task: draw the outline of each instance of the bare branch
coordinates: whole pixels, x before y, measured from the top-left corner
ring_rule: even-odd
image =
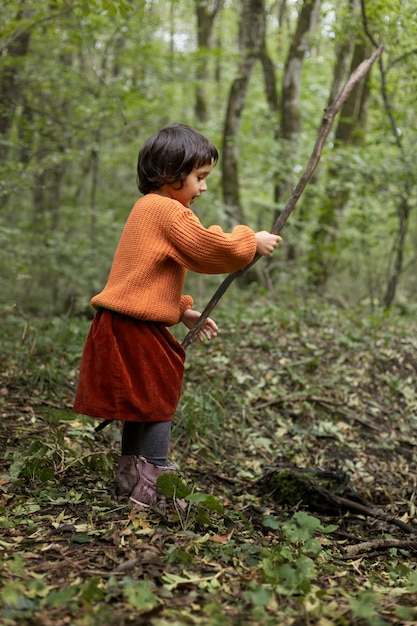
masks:
[[[362,542],[358,544],[347,546],[344,549],[345,554],[344,558],[348,559],[360,556],[370,556],[369,552],[370,550],[379,551],[395,547],[394,548],[412,551],[413,553],[417,552],[417,542],[408,540],[391,538],[383,538],[370,541]]]
[[[394,525],[404,531],[412,535],[416,535],[417,531],[417,527],[410,524],[406,523],[392,515],[380,509],[378,509],[372,506],[368,506],[341,496],[334,494],[330,494],[335,503],[352,511],[381,520],[391,525]]]

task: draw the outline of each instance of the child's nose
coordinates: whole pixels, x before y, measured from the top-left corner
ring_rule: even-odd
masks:
[[[201,182],[200,189],[203,193],[203,191],[207,191],[207,185],[205,180],[202,180]]]

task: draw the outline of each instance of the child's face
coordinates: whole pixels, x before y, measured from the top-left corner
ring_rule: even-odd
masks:
[[[194,200],[207,190],[206,180],[213,167],[214,163],[210,163],[193,169],[184,181],[181,189],[176,188],[178,185],[164,185],[160,190],[163,194],[168,196],[182,203],[182,204],[189,209]]]

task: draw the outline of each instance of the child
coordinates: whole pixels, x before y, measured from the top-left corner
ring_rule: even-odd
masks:
[[[184,368],[185,350],[166,328],[181,321],[190,330],[202,314],[194,310],[191,296],[182,294],[187,270],[202,273],[220,274],[233,272],[247,265],[257,252],[262,255],[270,255],[282,239],[265,231],[255,233],[247,226],[237,225],[231,233],[224,233],[219,226],[204,227],[190,208],[195,199],[207,190],[206,180],[218,158],[218,152],[212,142],[191,127],[181,124],[170,124],[147,140],[139,152],[137,171],[138,188],[143,195],[135,204],[127,220],[114,257],[107,283],[102,291],[92,298],[92,305],[97,310],[83,352],[74,407],[76,412],[103,419],[123,421],[121,453],[116,478],[121,490],[130,494],[130,500],[142,509],[163,508],[164,499],[156,487],[157,478],[162,474],[177,469],[167,460],[170,438],[171,422],[179,401]],[[218,328],[214,321],[208,317],[198,334],[198,340],[215,338]]]

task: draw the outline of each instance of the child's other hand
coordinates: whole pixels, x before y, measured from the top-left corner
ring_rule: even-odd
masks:
[[[267,231],[260,231],[255,234],[257,246],[256,250],[257,253],[263,256],[268,256],[272,253],[282,240],[282,239],[279,235],[275,235]]]
[[[215,322],[211,318],[207,318],[203,323],[197,334],[198,339],[201,343],[205,337],[207,340],[211,340],[217,336],[218,328]],[[191,309],[187,309],[182,315],[181,320],[187,328],[192,329],[198,321],[201,316],[201,313],[195,310]]]

